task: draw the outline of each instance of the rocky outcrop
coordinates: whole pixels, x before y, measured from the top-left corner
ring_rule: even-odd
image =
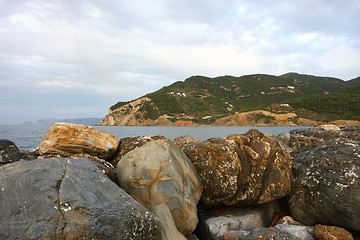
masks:
[[[161,239],[159,222],[153,214],[135,201],[94,166],[90,160],[83,158],[76,159],[39,159],[31,161],[21,161],[0,167],[0,239],[157,239]]]
[[[50,129],[48,134],[46,134],[40,145],[40,154],[45,155],[58,155],[63,157],[76,156],[84,156],[97,157],[103,159],[109,159],[116,151],[120,141],[114,136],[108,133],[84,125],[67,123],[55,123]]]
[[[240,232],[246,235],[251,229],[259,227],[269,227],[273,220],[275,214],[280,210],[276,201],[273,202],[257,206],[248,207],[244,208],[216,208],[205,210],[199,211],[199,223],[196,231],[200,239],[228,239],[227,236],[232,234],[234,234],[230,232]]]
[[[128,137],[120,139],[119,144],[118,150],[111,161],[112,165],[116,167],[119,161],[129,152],[136,148],[140,147],[146,143],[152,141],[161,139],[165,139],[165,137],[160,135],[156,135],[158,136],[144,136],[132,137]]]
[[[178,231],[185,235],[191,233],[195,228],[198,222],[197,213],[197,204],[200,198],[202,191],[202,185],[200,180],[193,165],[186,155],[175,145],[169,139],[162,139],[151,141],[127,153],[119,162],[117,166],[119,182],[121,187],[135,199],[148,209],[152,210],[161,204],[165,203],[170,211]],[[162,219],[165,216],[157,216]]]
[[[3,139],[0,139],[0,166],[6,164],[18,161],[20,160],[21,156],[20,150],[18,148],[12,141]]]
[[[224,139],[211,139],[198,143],[187,145],[184,150],[194,164],[202,180],[204,187],[204,191],[201,200],[205,205],[214,207],[219,205],[234,206],[240,206],[252,204],[260,204],[272,201],[285,196],[290,192],[290,181],[292,161],[288,153],[281,148],[280,144],[261,133],[254,129],[243,135],[231,135]]]
[[[328,141],[312,150],[304,152],[299,155],[294,159],[292,183],[292,190],[289,199],[290,210],[293,216],[301,222],[308,225],[321,224],[340,226],[358,231],[360,230],[360,203],[359,199],[360,193],[360,153],[359,142],[347,139],[339,138]]]

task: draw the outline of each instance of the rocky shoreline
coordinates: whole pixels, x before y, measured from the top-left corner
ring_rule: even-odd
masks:
[[[143,136],[118,139],[112,135],[87,126],[67,123],[55,123],[44,138],[36,152],[21,151],[9,140],[0,140],[0,239],[208,239],[360,239],[360,126],[341,127],[334,125],[324,125],[309,129],[300,129],[276,136],[266,136],[254,128],[245,134],[233,134],[223,139],[210,139],[203,141],[191,136],[183,136],[171,141],[162,136]]]

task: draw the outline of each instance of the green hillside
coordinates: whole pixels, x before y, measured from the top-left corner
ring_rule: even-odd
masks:
[[[228,76],[224,76],[212,78],[201,76],[193,76],[182,82],[177,82],[169,86],[164,87],[157,91],[146,95],[151,101],[143,104],[136,118],[147,119],[156,119],[160,116],[166,114],[170,120],[189,119],[199,123],[212,122],[219,118],[241,112],[259,109],[274,104],[288,103],[291,99],[304,97],[311,95],[323,95],[344,89],[350,85],[343,80],[329,77],[321,77],[292,73],[288,73],[280,76],[261,74],[249,75],[238,77]],[[129,102],[119,102],[111,107],[112,110],[118,109]]]
[[[355,120],[360,120],[360,85],[355,86],[347,88],[347,89],[325,95],[315,95],[294,99],[290,100],[289,103],[293,108],[310,110],[319,113],[328,113],[335,114],[337,118]]]

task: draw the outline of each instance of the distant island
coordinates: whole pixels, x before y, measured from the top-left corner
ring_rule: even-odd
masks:
[[[67,119],[60,119],[50,118],[48,119],[41,119],[34,122],[27,121],[22,123],[21,125],[37,125],[50,126],[54,124],[56,122],[65,122],[77,124],[90,125],[98,125],[102,119],[100,118],[85,118]]]
[[[359,124],[360,116],[360,77],[347,81],[330,77],[323,77],[294,73],[289,73],[279,76],[260,74],[248,75],[239,77],[229,76],[223,76],[212,78],[201,76],[193,76],[185,80],[164,87],[157,91],[127,102],[119,102],[110,107],[108,115],[98,125],[239,125],[243,126],[248,125],[280,126],[315,125],[327,122],[333,122],[340,125],[354,125]]]

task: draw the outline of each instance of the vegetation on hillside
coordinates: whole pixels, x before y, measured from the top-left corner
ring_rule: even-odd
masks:
[[[332,93],[325,95],[315,95],[289,100],[289,102],[293,108],[301,109],[300,108],[314,111],[320,113],[329,113],[338,115],[339,118],[345,119],[360,120],[360,85],[358,85],[338,92]]]
[[[157,91],[146,95],[151,101],[143,104],[137,117],[144,119],[157,119],[159,116],[166,115],[170,121],[181,120],[190,120],[200,123],[212,122],[219,118],[241,112],[262,109],[273,104],[289,103],[298,109],[302,108],[322,112],[326,111],[336,114],[340,113],[341,115],[350,119],[359,118],[355,113],[356,105],[355,100],[349,100],[353,97],[346,97],[346,91],[335,95],[329,94],[341,90],[358,82],[360,80],[356,79],[346,82],[340,79],[307,75],[303,75],[295,73],[289,73],[279,76],[261,74],[249,75],[238,77],[228,76],[224,76],[212,78],[201,76],[193,76],[182,82],[177,82],[169,86],[164,87]],[[119,102],[111,107],[112,110],[122,107],[129,102]],[[328,101],[339,102],[335,107]],[[306,100],[308,95],[312,95],[311,100]],[[332,100],[324,100],[330,98],[330,95]],[[349,106],[344,109],[344,105]]]

